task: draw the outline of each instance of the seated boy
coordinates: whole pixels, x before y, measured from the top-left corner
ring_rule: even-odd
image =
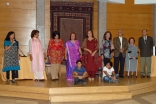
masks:
[[[103,69],[104,74],[103,75],[103,80],[106,82],[118,82],[117,78],[118,80],[118,74],[115,74],[114,68],[111,66],[113,65],[111,61],[110,61],[108,62],[107,62],[105,67]]]
[[[88,75],[84,67],[82,67],[82,61],[81,60],[77,60],[76,64],[78,65],[74,68],[73,72],[72,76],[73,74],[74,80],[74,85],[76,85],[80,82],[82,82],[82,85],[86,85],[85,79]]]

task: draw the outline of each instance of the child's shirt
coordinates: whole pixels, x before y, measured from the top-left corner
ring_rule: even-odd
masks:
[[[112,66],[111,69],[108,69],[106,66],[103,68],[103,77],[107,76],[106,75],[104,72],[105,70],[111,77],[113,70],[114,72],[114,68]]]
[[[77,66],[76,66],[73,71],[73,72],[77,72],[78,74],[78,76],[83,76],[84,72],[86,72],[85,68],[83,67],[82,66],[79,70]]]

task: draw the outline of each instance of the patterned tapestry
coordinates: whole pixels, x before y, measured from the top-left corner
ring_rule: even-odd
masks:
[[[61,35],[61,37],[65,42],[69,40],[71,32],[75,32],[77,36],[77,38],[82,44],[83,39],[86,37],[86,33],[87,31],[92,29],[92,19],[93,7],[93,3],[89,2],[57,2],[51,1],[50,11],[51,13],[51,34],[54,31],[59,31]]]

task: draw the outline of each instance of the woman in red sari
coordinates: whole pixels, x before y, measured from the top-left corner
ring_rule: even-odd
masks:
[[[97,39],[94,38],[93,33],[90,29],[87,33],[87,38],[84,39],[82,48],[84,49],[84,55],[82,60],[85,68],[86,68],[87,72],[89,76],[88,75],[88,80],[94,80],[95,75],[98,68],[99,68],[98,55],[98,43]]]
[[[51,64],[51,71],[52,81],[54,81],[58,80],[58,73],[60,69],[62,60],[64,59],[64,54],[65,50],[63,41],[60,37],[60,33],[58,31],[54,31],[49,42],[48,47],[47,54],[49,58],[49,60]]]

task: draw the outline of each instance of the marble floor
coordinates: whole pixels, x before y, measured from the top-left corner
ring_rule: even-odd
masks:
[[[133,96],[133,98],[129,100],[122,100],[106,101],[90,102],[86,102],[72,103],[51,103],[54,104],[156,104],[156,91],[148,93],[137,95],[138,96]],[[9,97],[1,97],[0,95],[0,104],[50,104],[49,101],[38,100],[28,99],[17,98]]]

